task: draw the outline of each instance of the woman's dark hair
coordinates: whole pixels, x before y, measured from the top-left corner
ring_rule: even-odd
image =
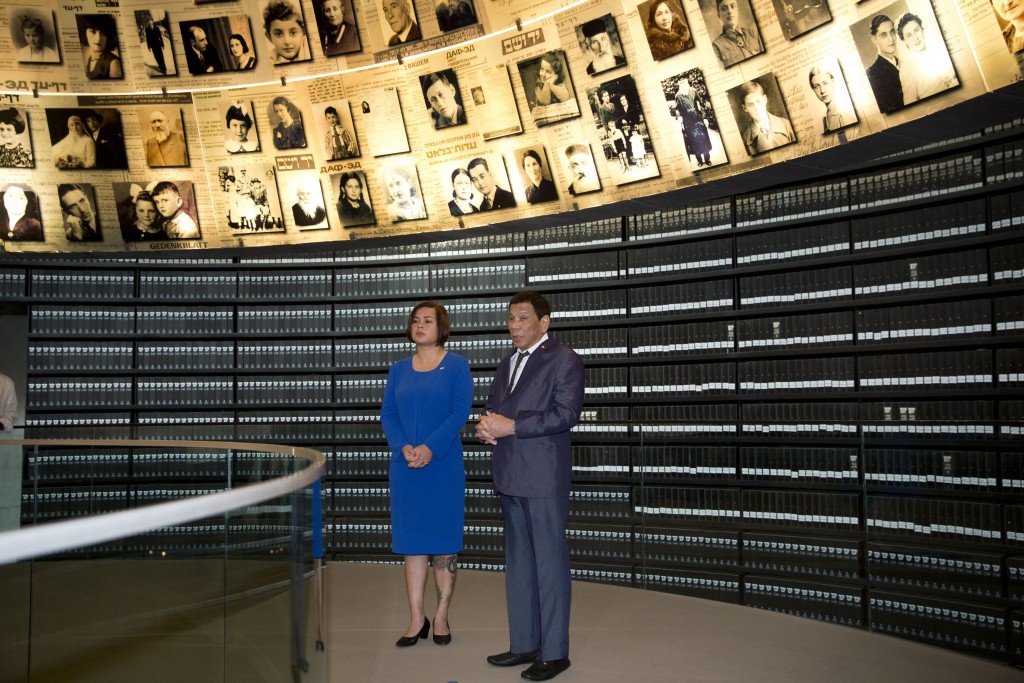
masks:
[[[450,321],[447,311],[444,306],[437,302],[432,300],[424,300],[415,305],[409,314],[405,333],[406,337],[409,341],[413,341],[412,335],[413,319],[417,311],[424,308],[428,308],[434,311],[438,332],[437,346],[443,347],[447,341],[450,335]]]
[[[231,40],[237,40],[241,44],[244,54],[249,52],[249,47],[244,37],[240,34],[234,33],[229,36],[229,45]]]
[[[81,42],[85,45],[89,43],[85,38],[85,31],[89,29],[94,29],[104,34],[107,39],[106,51],[110,52],[118,49],[119,45],[116,23],[113,16],[104,14],[91,14],[87,15],[81,15],[82,22],[81,27]]]
[[[472,180],[467,170],[462,168],[456,168],[451,174],[451,181],[454,185],[454,180],[460,175],[465,175]],[[452,197],[455,198],[457,197],[453,187]]]
[[[544,165],[541,158],[539,153],[532,149],[528,149],[524,154],[522,159],[521,164],[525,166],[525,162],[526,158],[531,157],[543,168]]]
[[[919,26],[923,28],[923,23],[920,17],[915,14],[908,12],[903,15],[899,20],[897,28],[897,32],[900,39],[905,41],[903,33],[904,29],[909,23],[914,22],[918,23]]]
[[[549,63],[556,76],[555,84],[562,84],[565,77],[564,65],[561,56],[558,51],[548,51],[541,56],[537,63],[539,70],[541,62],[545,61]]]
[[[0,110],[0,123],[2,123],[13,126],[16,134],[22,134],[26,127],[26,122],[24,116],[16,109],[12,107],[4,110]]]

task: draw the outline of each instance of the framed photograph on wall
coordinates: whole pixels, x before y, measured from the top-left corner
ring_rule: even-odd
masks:
[[[344,227],[352,227],[375,224],[375,219],[369,194],[369,190],[365,173],[361,169],[330,175],[330,182],[336,200],[336,209],[338,217]]]
[[[65,236],[68,242],[95,242],[102,241],[101,227],[98,213],[95,189],[93,185],[84,183],[62,183],[56,187],[56,194],[61,207]]]
[[[0,108],[0,167],[11,168],[31,168],[35,167],[29,124],[28,111],[12,107]]]
[[[662,88],[671,117],[682,144],[690,170],[694,172],[729,162],[721,135],[718,121],[702,71],[697,67],[679,74],[663,80]]]
[[[11,5],[8,9],[8,20],[14,56],[17,62],[29,64],[61,64],[60,44],[57,34],[54,12],[50,9],[37,6]]]
[[[728,95],[746,152],[751,157],[794,143],[797,139],[776,78],[773,73],[768,73],[728,90]]]
[[[220,186],[223,209],[222,214],[233,235],[282,233],[286,230],[278,195],[277,176],[274,164],[247,164],[243,165],[224,166],[218,167],[218,179]]]
[[[10,183],[0,185],[0,235],[4,239],[10,241],[44,241],[44,234],[41,219],[38,194],[26,184]]]
[[[520,61],[517,66],[532,119],[538,127],[555,123],[580,116],[580,110],[569,72],[566,54],[561,50],[551,50],[539,56]]]

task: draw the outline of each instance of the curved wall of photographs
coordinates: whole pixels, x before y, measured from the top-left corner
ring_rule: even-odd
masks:
[[[312,243],[489,225],[649,196],[778,163],[855,140],[1019,81],[1024,21],[1013,6],[955,0],[868,0],[860,3],[813,0],[593,0],[571,3],[554,0],[301,0],[173,0],[157,11],[142,0],[73,0],[59,5],[7,4],[0,9],[0,168],[0,236],[7,251],[153,251]]]

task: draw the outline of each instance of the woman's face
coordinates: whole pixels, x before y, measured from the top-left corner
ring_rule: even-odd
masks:
[[[232,55],[237,58],[241,58],[244,53],[243,47],[241,43],[237,38],[234,38],[229,41],[229,48]]]
[[[91,27],[86,29],[86,37],[88,45],[94,54],[99,54],[105,51],[107,47],[108,39],[107,35],[100,29]]]
[[[70,118],[68,124],[68,129],[70,133],[74,133],[80,135],[84,135],[84,127],[80,119],[76,118]]]
[[[625,95],[621,95],[620,98],[620,104],[621,104],[623,108],[628,108],[629,104],[627,97]]]
[[[156,206],[154,203],[147,200],[140,200],[136,202],[135,209],[138,225],[146,228],[151,227],[155,221],[158,214]]]
[[[834,94],[834,82],[830,74],[822,71],[815,74],[811,80],[812,89],[820,101],[827,105],[832,101]]]
[[[539,185],[542,179],[541,166],[538,161],[531,156],[525,156],[523,160],[523,167],[526,174],[534,185]]]
[[[242,120],[236,119],[232,119],[229,124],[229,132],[231,137],[236,141],[240,143],[247,141],[247,137],[249,126]]]
[[[917,21],[910,21],[903,27],[902,36],[909,50],[916,52],[921,52],[925,51],[926,47],[925,39],[922,27]]]
[[[668,3],[663,1],[658,5],[654,15],[654,21],[657,27],[667,31],[671,29],[673,19],[673,15]]]
[[[437,325],[435,310],[431,307],[424,307],[414,310],[410,328],[411,335],[415,343],[419,344],[432,346],[437,344],[439,333]]]
[[[453,181],[453,189],[457,198],[461,200],[467,201],[471,198],[473,187],[472,182],[468,175],[464,173],[459,173]]]
[[[550,63],[547,60],[541,59],[538,74],[539,80],[543,83],[553,81],[556,75],[555,71]]]
[[[389,194],[394,202],[401,204],[407,203],[411,198],[411,187],[409,182],[404,176],[399,173],[392,173],[388,175],[387,184]]]
[[[275,104],[273,108],[276,114],[285,126],[290,126],[292,122],[292,118],[287,106],[283,104]]]
[[[16,136],[14,124],[11,124],[0,122],[0,144],[7,146],[12,146],[16,141]]]
[[[3,202],[9,216],[21,216],[25,214],[28,203],[27,197],[23,189],[17,186],[10,186],[4,193]]]
[[[42,31],[34,26],[26,26],[23,32],[23,35],[27,44],[29,45],[31,49],[37,51],[42,47],[43,37]]]

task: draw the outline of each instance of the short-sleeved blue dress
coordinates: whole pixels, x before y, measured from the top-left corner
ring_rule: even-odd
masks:
[[[403,555],[429,555],[452,554],[462,551],[465,508],[465,476],[460,431],[467,421],[472,403],[473,385],[468,362],[463,356],[448,351],[438,366],[431,371],[419,372],[413,368],[411,357],[395,363],[389,371],[381,413],[382,426],[392,454],[389,472],[391,495],[392,552]],[[433,453],[432,461],[423,468],[410,469],[402,454],[404,445],[426,444]]]

